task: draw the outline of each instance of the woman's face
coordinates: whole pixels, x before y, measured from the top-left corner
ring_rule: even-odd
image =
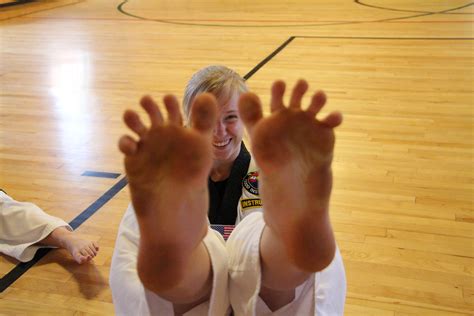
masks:
[[[238,107],[239,93],[234,93],[232,97],[225,103],[218,101],[218,119],[213,131],[213,136],[212,141],[214,157],[214,162],[233,162],[239,154],[244,131],[244,127],[239,115]]]

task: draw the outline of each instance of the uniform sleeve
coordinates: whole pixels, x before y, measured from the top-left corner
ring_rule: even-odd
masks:
[[[242,193],[239,202],[237,206],[237,212],[236,225],[240,223],[244,218],[254,213],[260,213],[263,211],[263,207],[262,202],[259,191],[259,172],[257,166],[252,158],[250,165],[247,175],[243,178],[242,183]]]

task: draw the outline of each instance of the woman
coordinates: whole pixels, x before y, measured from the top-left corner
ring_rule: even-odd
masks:
[[[184,108],[188,128],[183,128],[177,99],[172,96],[165,96],[164,103],[169,116],[166,122],[152,98],[145,97],[140,101],[151,120],[151,127],[146,127],[134,111],[125,112],[124,119],[128,127],[140,137],[138,141],[128,136],[122,137],[118,145],[125,156],[125,166],[129,180],[132,200],[120,226],[111,269],[110,281],[117,314],[200,315],[227,315],[233,309],[235,315],[285,315],[342,314],[345,294],[345,277],[340,255],[336,248],[328,214],[329,199],[332,179],[330,166],[334,141],[333,128],[341,124],[342,116],[333,112],[321,122],[313,118],[326,101],[323,92],[316,92],[307,111],[301,110],[301,99],[307,89],[306,81],[299,81],[293,92],[289,108],[283,105],[284,82],[276,82],[272,89],[272,116],[264,119],[258,97],[248,93],[243,78],[224,66],[210,66],[199,71],[192,77],[185,91]],[[226,245],[221,236],[209,228],[208,223],[238,224]],[[253,150],[260,169],[256,167],[242,141],[244,123],[249,131]],[[258,187],[259,173],[262,186]]]
[[[248,91],[246,84],[238,74],[224,66],[209,66],[196,73],[190,80],[185,90],[183,102],[183,108],[187,126],[190,122],[191,108],[192,102],[199,94],[207,92],[215,95],[219,104],[218,111],[218,117],[212,137],[213,155],[213,164],[209,177],[208,185],[210,201],[208,216],[211,224],[235,225],[247,214],[261,207],[261,202],[258,196],[258,181],[254,175],[258,174],[256,166],[242,140],[244,133],[244,127],[239,115],[237,104],[240,95]],[[246,187],[241,184],[244,178],[248,178]]]

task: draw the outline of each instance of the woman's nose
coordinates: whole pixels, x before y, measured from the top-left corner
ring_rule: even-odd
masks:
[[[225,126],[222,122],[218,122],[214,128],[213,132],[215,136],[221,136],[225,135]]]

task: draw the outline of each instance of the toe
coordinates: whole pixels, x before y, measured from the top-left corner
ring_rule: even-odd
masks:
[[[216,121],[217,115],[217,103],[215,97],[211,94],[205,93],[196,97],[191,109],[191,126],[195,129],[203,133],[211,133],[214,127]]]
[[[285,87],[286,87],[284,82],[280,80],[277,81],[276,80],[272,86],[271,93],[271,100],[270,104],[271,110],[272,113],[285,108],[283,101],[283,97],[285,92]]]
[[[313,96],[309,108],[308,106],[307,112],[311,113],[314,116],[318,113],[325,104],[327,99],[325,93],[322,91],[317,91]]]
[[[89,257],[89,256],[92,257],[93,257],[94,254],[91,249],[88,248],[90,247],[84,247],[81,252],[81,254],[82,254]]]
[[[131,110],[128,110],[124,112],[123,119],[126,125],[134,132],[140,137],[144,137],[147,131],[146,127],[137,113]]]
[[[150,119],[152,126],[155,127],[161,125],[163,122],[163,117],[159,108],[155,101],[150,96],[146,95],[140,100],[140,103],[142,107],[147,113]]]
[[[97,255],[97,251],[92,243],[89,245],[89,249],[92,253],[94,257]]]
[[[77,263],[81,264],[87,261],[88,259],[88,255],[86,253],[78,251],[78,252],[73,253],[72,255],[74,259]]]
[[[342,113],[338,112],[332,112],[324,119],[321,122],[326,125],[332,128],[334,128],[338,126],[342,123],[343,119]]]
[[[303,96],[306,92],[308,89],[308,83],[304,80],[300,79],[297,83],[294,88],[291,96],[289,108],[297,109],[301,108],[301,101]]]
[[[170,124],[173,124],[178,126],[182,126],[183,124],[183,119],[180,111],[178,99],[173,95],[166,95],[163,99],[166,108],[168,113],[168,120]]]
[[[245,125],[250,132],[255,125],[263,116],[262,110],[261,103],[257,95],[250,93],[246,93],[240,96],[239,103],[239,111],[242,119]]]
[[[123,135],[120,139],[118,144],[120,151],[126,155],[130,156],[135,154],[137,152],[138,146],[136,141],[131,137],[127,135]]]

